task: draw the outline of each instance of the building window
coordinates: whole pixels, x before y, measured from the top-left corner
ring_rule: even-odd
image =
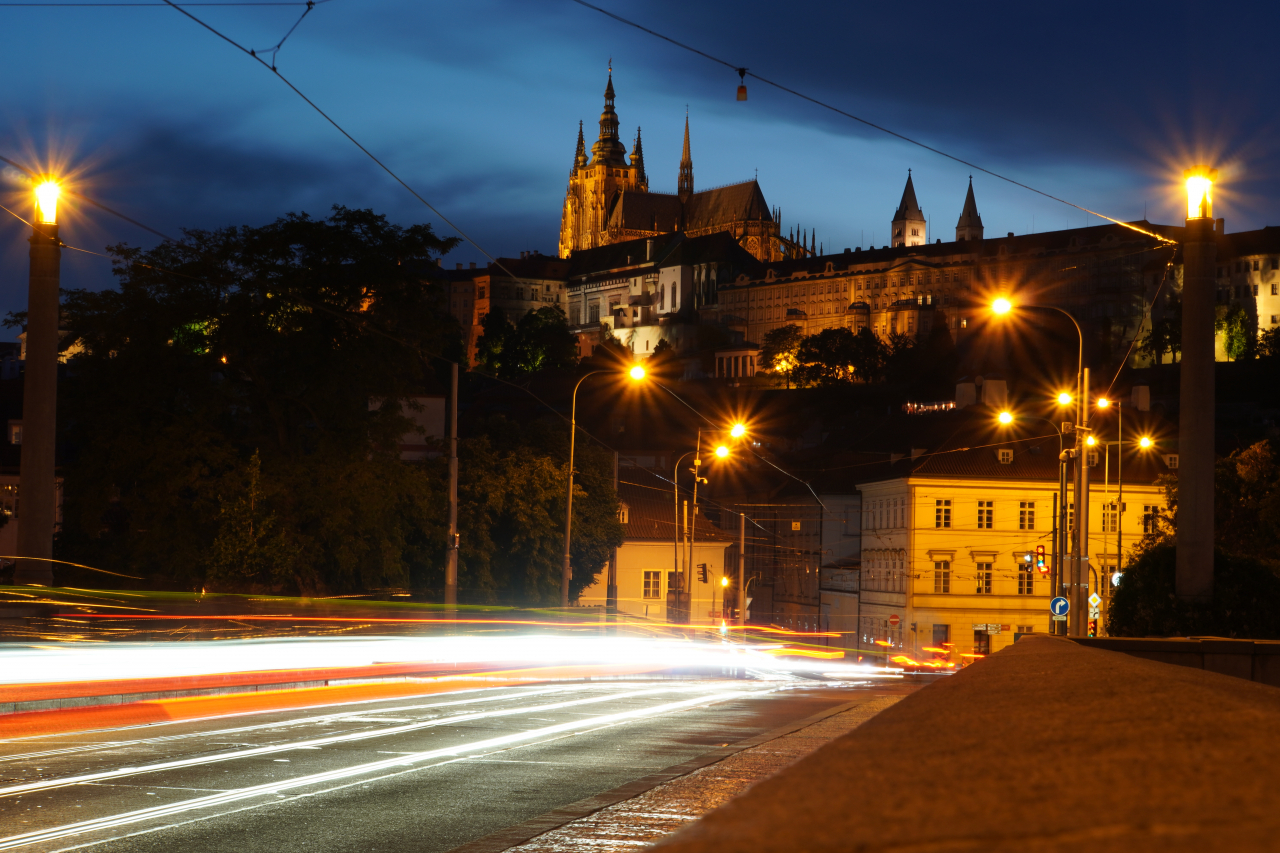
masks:
[[[600,319],[600,305],[598,301],[592,301],[589,306],[589,323],[598,323]]]
[[[644,599],[661,599],[661,571],[650,571],[646,570],[643,574],[643,595]]]
[[[21,423],[11,423],[9,426],[9,440],[12,445],[22,445],[22,427]]]
[[[1259,286],[1255,283],[1251,288],[1252,296],[1257,297],[1259,294]]]
[[[935,561],[934,566],[934,593],[939,594],[948,594],[950,590],[951,571],[949,561]]]
[[[1158,530],[1158,517],[1162,508],[1158,505],[1144,505],[1143,512],[1143,531],[1144,535],[1155,534]]]
[[[1034,595],[1034,579],[1036,570],[1034,565],[1024,562],[1018,566],[1018,594],[1023,595]]]
[[[1019,511],[1019,529],[1024,530],[1035,530],[1035,502],[1021,501]]]
[[[991,529],[993,526],[993,501],[980,501],[978,503],[978,522],[977,527],[980,529]]]
[[[935,500],[935,528],[951,528],[951,500]]]
[[[944,625],[934,624],[932,627],[932,644],[936,647],[942,647],[951,643],[951,638],[950,625]]]
[[[998,459],[1001,464],[1011,464],[1013,460],[1013,450],[1008,448],[1000,448],[998,451]]]
[[[1260,271],[1260,261],[1255,259],[1252,263],[1252,267],[1253,271]]]
[[[516,287],[516,300],[524,300],[524,287]]]
[[[991,563],[977,563],[976,582],[976,594],[992,594],[992,580],[993,572]]]
[[[1016,634],[1030,634],[1034,633],[1034,626],[1028,625],[1017,625],[1016,628]]]
[[[1096,467],[1099,463],[1099,451],[1095,450],[1091,450],[1087,452],[1087,463],[1089,467]]]
[[[1102,533],[1115,533],[1118,529],[1118,511],[1116,502],[1102,504]]]
[[[1067,504],[1067,529],[1070,531],[1074,531],[1075,527],[1074,520],[1074,502]]]
[[[1169,454],[1165,456],[1166,466],[1171,469],[1175,469],[1178,468],[1178,454]]]
[[[990,635],[984,630],[974,630],[974,654],[981,656],[989,655],[991,652]]]

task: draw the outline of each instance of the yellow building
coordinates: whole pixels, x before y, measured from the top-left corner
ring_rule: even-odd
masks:
[[[943,655],[934,649],[947,649],[947,658],[961,664],[1009,645],[1018,634],[1048,632],[1050,625],[1050,578],[1035,569],[1036,546],[1043,546],[1052,561],[1058,490],[1058,436],[1028,439],[1051,431],[1047,424],[1026,429],[1012,430],[994,445],[927,453],[896,463],[904,473],[862,483],[862,549],[857,632],[858,648],[883,650],[922,661]],[[1176,454],[1125,446],[1123,500],[1117,509],[1117,447],[1090,454],[1089,587],[1103,596],[1103,616],[1117,563],[1117,524],[1126,560],[1152,525],[1152,516],[1165,509],[1165,491],[1153,481],[1176,464]],[[1074,522],[1074,500],[1068,492],[1068,526]]]

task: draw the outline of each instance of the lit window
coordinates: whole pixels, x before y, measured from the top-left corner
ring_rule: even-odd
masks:
[[[1011,464],[1013,460],[1013,450],[1008,448],[1000,448],[998,451],[998,457],[1000,464]]]
[[[935,528],[951,528],[951,500],[935,500]]]
[[[976,582],[976,594],[991,594],[993,573],[991,563],[977,563]]]
[[[1117,532],[1119,515],[1116,502],[1102,504],[1102,533],[1113,533]]]
[[[1155,534],[1158,530],[1158,517],[1162,508],[1158,505],[1144,505],[1143,512],[1143,531],[1144,535]]]
[[[1023,595],[1034,595],[1035,566],[1031,563],[1024,562],[1018,566],[1018,594]],[[1019,631],[1022,633],[1028,633],[1029,631],[1025,632]]]
[[[661,571],[644,571],[643,576],[643,597],[646,599],[657,599],[661,598]]]
[[[1169,454],[1165,456],[1166,467],[1173,469],[1178,468],[1178,463],[1179,459],[1178,454]]]
[[[936,561],[934,564],[934,593],[939,594],[949,594],[950,590],[950,585],[951,573],[949,561]]]
[[[993,526],[993,501],[980,501],[978,503],[978,522],[977,527],[980,529],[991,529]]]
[[[1024,530],[1035,530],[1035,502],[1021,501],[1019,511],[1019,529]]]

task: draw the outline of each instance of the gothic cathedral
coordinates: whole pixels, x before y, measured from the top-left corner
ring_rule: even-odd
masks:
[[[563,210],[559,244],[559,256],[567,258],[574,251],[679,231],[692,237],[721,232],[728,233],[747,251],[761,261],[776,261],[812,252],[781,235],[776,211],[769,208],[756,180],[695,192],[688,120],[686,116],[683,151],[675,194],[650,193],[638,128],[629,162],[619,136],[619,122],[615,109],[611,72],[605,92],[605,105],[599,121],[599,136],[588,158],[581,124]]]

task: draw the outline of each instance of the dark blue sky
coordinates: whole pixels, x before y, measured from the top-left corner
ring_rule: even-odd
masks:
[[[909,166],[933,234],[950,240],[970,169],[751,81],[749,102],[735,102],[737,74],[566,0],[333,0],[316,7],[284,46],[278,66],[302,89],[494,255],[556,250],[560,209],[580,118],[594,137],[609,58],[613,59],[618,112],[627,144],[641,125],[652,189],[674,191],[686,103],[690,114],[696,185],[703,188],[758,176],[768,200],[783,210],[784,226],[814,227],[827,250],[884,242]],[[1280,59],[1273,47],[1280,20],[1276,4],[937,2],[885,4],[598,0],[600,5],[818,98],[1031,185],[1116,217],[1179,222],[1181,168],[1208,159],[1222,170],[1215,210],[1232,232],[1280,222]],[[28,162],[54,160],[75,170],[82,190],[161,230],[263,223],[293,209],[321,215],[334,203],[375,208],[399,222],[438,221],[265,70],[170,8],[1,8],[7,69],[0,154]],[[989,235],[1098,223],[1084,214],[979,173],[974,188]],[[301,7],[191,9],[248,47],[271,47],[297,18]],[[0,234],[0,312],[26,307],[26,228],[6,215]],[[119,240],[149,245],[155,238],[98,210],[65,215],[64,241],[94,250]],[[102,288],[112,282],[105,260],[65,252],[64,284]],[[9,175],[3,203],[27,215],[27,194]],[[479,250],[463,245],[447,261],[482,261]]]

